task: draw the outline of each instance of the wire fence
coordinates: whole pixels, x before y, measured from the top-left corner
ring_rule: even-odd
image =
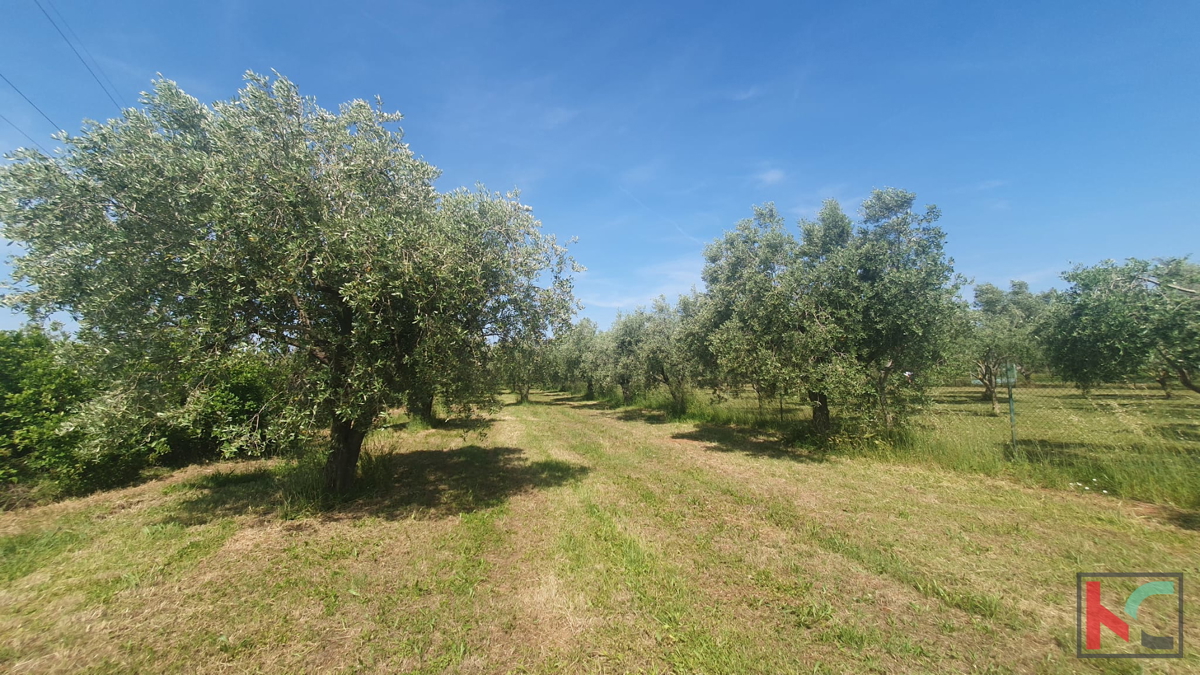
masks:
[[[1078,449],[1094,452],[1108,448],[1125,450],[1172,448],[1200,455],[1200,395],[1179,386],[1150,381],[1107,384],[1087,392],[1049,376],[1023,376],[1010,364],[995,380],[995,393],[978,379],[936,389],[933,396],[936,415],[941,418],[959,418],[959,427],[978,427],[972,436],[982,433],[1008,446],[1012,454],[1050,454]]]
[[[1108,384],[1083,392],[1071,384],[1047,375],[1024,376],[1011,367],[1001,369],[992,389],[976,378],[937,388],[932,392],[932,404],[926,424],[949,457],[945,463],[987,470],[986,463],[1029,464],[1031,472],[1060,477],[1054,481],[1082,490],[1113,491],[1138,498],[1177,503],[1200,503],[1200,395],[1175,383],[1150,380]]]

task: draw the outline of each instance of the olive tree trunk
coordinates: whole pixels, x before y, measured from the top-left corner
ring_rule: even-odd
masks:
[[[349,491],[354,483],[363,440],[370,427],[370,422],[347,422],[335,416],[330,431],[330,450],[325,469],[325,486],[328,491],[339,494]]]
[[[812,425],[814,430],[821,435],[828,433],[831,427],[831,417],[827,394],[819,391],[811,391],[807,394],[811,404],[812,412]]]

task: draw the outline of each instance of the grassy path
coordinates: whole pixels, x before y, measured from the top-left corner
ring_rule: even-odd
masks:
[[[806,672],[1141,672],[1200,672],[1196,655],[1181,662],[1080,661],[1074,658],[1074,592],[1076,571],[1162,570],[1200,573],[1200,532],[1180,527],[1153,508],[1103,497],[1032,489],[976,476],[863,460],[820,461],[784,451],[772,441],[713,427],[667,423],[550,396],[530,405],[505,407],[486,433],[383,431],[371,440],[367,497],[336,509],[299,517],[288,505],[289,466],[264,462],[190,468],[162,481],[40,508],[0,514],[0,668],[18,672]],[[1200,616],[1193,592],[1185,614]]]

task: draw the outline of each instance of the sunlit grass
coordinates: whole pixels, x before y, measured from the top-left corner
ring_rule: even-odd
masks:
[[[1114,385],[1083,394],[1070,385],[1054,382],[1017,386],[1014,396],[1016,445],[1005,391],[997,415],[978,387],[943,387],[932,390],[929,403],[905,427],[890,435],[855,428],[824,442],[808,433],[809,409],[794,398],[783,401],[764,401],[761,408],[753,392],[718,400],[706,392],[693,392],[686,415],[669,417],[670,399],[665,391],[652,391],[636,401],[634,406],[659,411],[660,418],[778,432],[800,446],[820,444],[823,451],[903,463],[935,465],[959,471],[1005,477],[1029,484],[1127,498],[1191,509],[1200,508],[1200,396],[1176,389],[1168,399],[1156,385]]]

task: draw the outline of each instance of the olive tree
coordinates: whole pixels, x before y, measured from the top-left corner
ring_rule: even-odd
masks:
[[[671,412],[677,415],[686,414],[695,368],[686,335],[689,304],[687,297],[680,298],[680,302],[673,305],[660,295],[654,302],[647,316],[645,338],[641,348],[641,359],[646,369],[647,380],[655,384],[660,384],[667,389],[672,401]]]
[[[735,228],[706,248],[702,276],[706,285],[707,305],[700,320],[708,323],[707,359],[718,373],[722,387],[735,392],[748,385],[756,394],[761,410],[766,401],[783,396],[798,385],[799,376],[794,359],[797,352],[796,339],[802,335],[796,323],[794,296],[783,281],[795,258],[797,242],[784,228],[784,221],[772,203],[755,208],[753,217],[739,222]]]
[[[454,404],[487,398],[478,373],[486,364],[490,342],[520,330],[534,330],[570,308],[569,258],[514,195],[459,191],[443,196],[434,191],[437,169],[413,155],[395,125],[402,117],[360,100],[344,104],[335,112],[320,108],[286,79],[247,74],[245,86],[234,99],[206,106],[163,79],[120,119],[88,124],[80,135],[62,138],[65,151],[55,158],[21,150],[0,172],[0,218],[5,236],[24,245],[24,254],[14,261],[15,276],[29,288],[9,299],[35,316],[66,310],[79,322],[81,338],[122,354],[130,361],[197,362],[243,348],[288,355],[298,362],[294,394],[330,432],[325,482],[330,491],[345,491],[353,482],[363,439],[383,411],[420,387],[434,387]]]
[[[979,284],[974,291],[974,310],[971,314],[970,329],[965,341],[968,352],[967,357],[974,366],[974,375],[983,387],[982,398],[991,402],[994,414],[999,412],[997,389],[998,378],[1010,362],[1029,380],[1045,364],[1044,352],[1035,334],[1036,329],[1046,310],[1053,303],[1054,293],[1031,294],[1025,282],[1013,281],[1007,293],[991,284]]]
[[[1056,372],[1085,391],[1099,384],[1118,380],[1136,374],[1150,366],[1165,370],[1191,391],[1200,392],[1200,266],[1183,259],[1145,260],[1129,259],[1123,265],[1110,260],[1092,267],[1077,267],[1062,277],[1072,284],[1054,305],[1043,326],[1043,337],[1050,360]]]
[[[945,233],[935,225],[941,212],[933,205],[920,212],[914,211],[915,194],[895,188],[876,189],[862,205],[862,224],[847,234],[847,223],[832,203],[826,203],[825,227],[807,227],[805,257],[808,261],[802,286],[836,329],[831,339],[836,357],[822,364],[829,381],[852,389],[845,376],[860,377],[884,426],[891,427],[903,411],[907,393],[918,392],[934,370],[946,362],[964,328],[957,294],[962,282],[944,251]]]
[[[609,330],[602,334],[603,373],[606,386],[620,390],[622,403],[628,405],[647,389],[646,366],[644,359],[644,344],[647,339],[649,315],[640,308],[632,312],[618,314]]]
[[[588,400],[595,398],[597,384],[602,376],[601,369],[602,358],[598,325],[590,319],[583,318],[565,330],[555,334],[554,338],[548,346],[548,378],[561,389],[568,390],[581,385],[584,389],[584,397]]]

